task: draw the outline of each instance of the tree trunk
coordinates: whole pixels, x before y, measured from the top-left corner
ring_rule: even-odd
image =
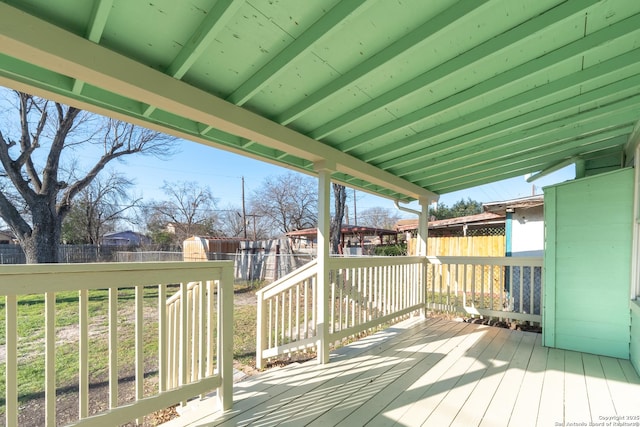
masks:
[[[27,264],[46,263],[58,263],[58,258],[61,226],[60,228],[59,219],[56,214],[51,212],[48,206],[34,206],[32,212],[33,224],[33,228],[30,234],[26,235],[19,235],[18,239],[24,251]]]
[[[331,250],[332,248],[333,253],[342,253],[340,246],[341,234],[341,227],[344,215],[346,200],[346,188],[339,184],[333,184],[334,196],[334,205],[335,211],[334,216],[331,221],[330,230]]]

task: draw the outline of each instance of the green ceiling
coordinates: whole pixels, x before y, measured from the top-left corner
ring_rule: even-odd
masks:
[[[307,172],[319,166],[335,170],[334,180],[389,197],[406,200],[440,194],[575,162],[589,162],[595,167],[624,165],[624,153],[637,143],[634,128],[640,116],[640,0],[485,0],[345,0],[187,0],[0,0],[0,84],[50,97],[176,134],[182,137]]]

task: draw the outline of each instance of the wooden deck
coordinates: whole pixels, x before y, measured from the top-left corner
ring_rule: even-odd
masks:
[[[640,424],[640,379],[629,361],[542,347],[540,334],[437,319],[413,319],[333,352],[330,363],[321,367],[313,361],[268,371],[235,384],[233,409],[224,414],[211,412],[213,401],[203,401],[179,418],[167,423],[165,427],[190,426],[194,427],[250,425],[255,426],[289,425],[294,426],[391,426],[530,426],[593,425],[603,425],[616,420]]]

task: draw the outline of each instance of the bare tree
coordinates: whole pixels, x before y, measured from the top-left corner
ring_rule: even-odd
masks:
[[[179,181],[170,183],[165,181],[162,188],[168,200],[151,203],[148,208],[148,218],[153,221],[154,225],[148,222],[148,227],[152,233],[154,227],[164,227],[165,231],[175,235],[175,243],[180,244],[187,238],[196,235],[206,235],[210,236],[219,234],[215,227],[218,220],[214,211],[216,202],[209,188],[192,181]]]
[[[273,232],[286,233],[290,231],[315,227],[317,222],[317,185],[314,179],[295,173],[286,174],[267,178],[259,189],[255,190],[250,199],[250,205],[252,213],[262,217],[269,221]]]
[[[400,216],[397,211],[380,207],[372,207],[362,211],[360,215],[362,225],[379,229],[393,229],[395,225],[400,218]]]
[[[125,213],[136,206],[142,199],[130,197],[129,190],[133,186],[133,182],[122,175],[113,172],[104,179],[99,176],[87,187],[78,194],[75,202],[63,222],[62,229],[63,240],[68,243],[79,243],[98,244],[103,234],[110,231],[114,231],[117,223],[126,220]]]
[[[0,132],[0,179],[6,180],[0,187],[0,216],[14,232],[25,253],[28,263],[57,262],[58,245],[60,241],[62,222],[71,209],[76,196],[91,184],[108,163],[131,154],[142,153],[161,155],[170,155],[175,138],[119,121],[99,117],[68,106],[38,98],[24,93],[14,92],[17,101],[15,106],[17,129],[7,126],[4,132]],[[94,153],[96,157],[86,169],[81,169],[75,158],[81,149],[84,157]]]

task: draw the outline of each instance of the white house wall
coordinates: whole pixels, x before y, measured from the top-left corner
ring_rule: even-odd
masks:
[[[544,222],[543,205],[530,208],[517,208],[512,215],[512,231],[511,250],[512,256],[542,256],[544,247]]]

